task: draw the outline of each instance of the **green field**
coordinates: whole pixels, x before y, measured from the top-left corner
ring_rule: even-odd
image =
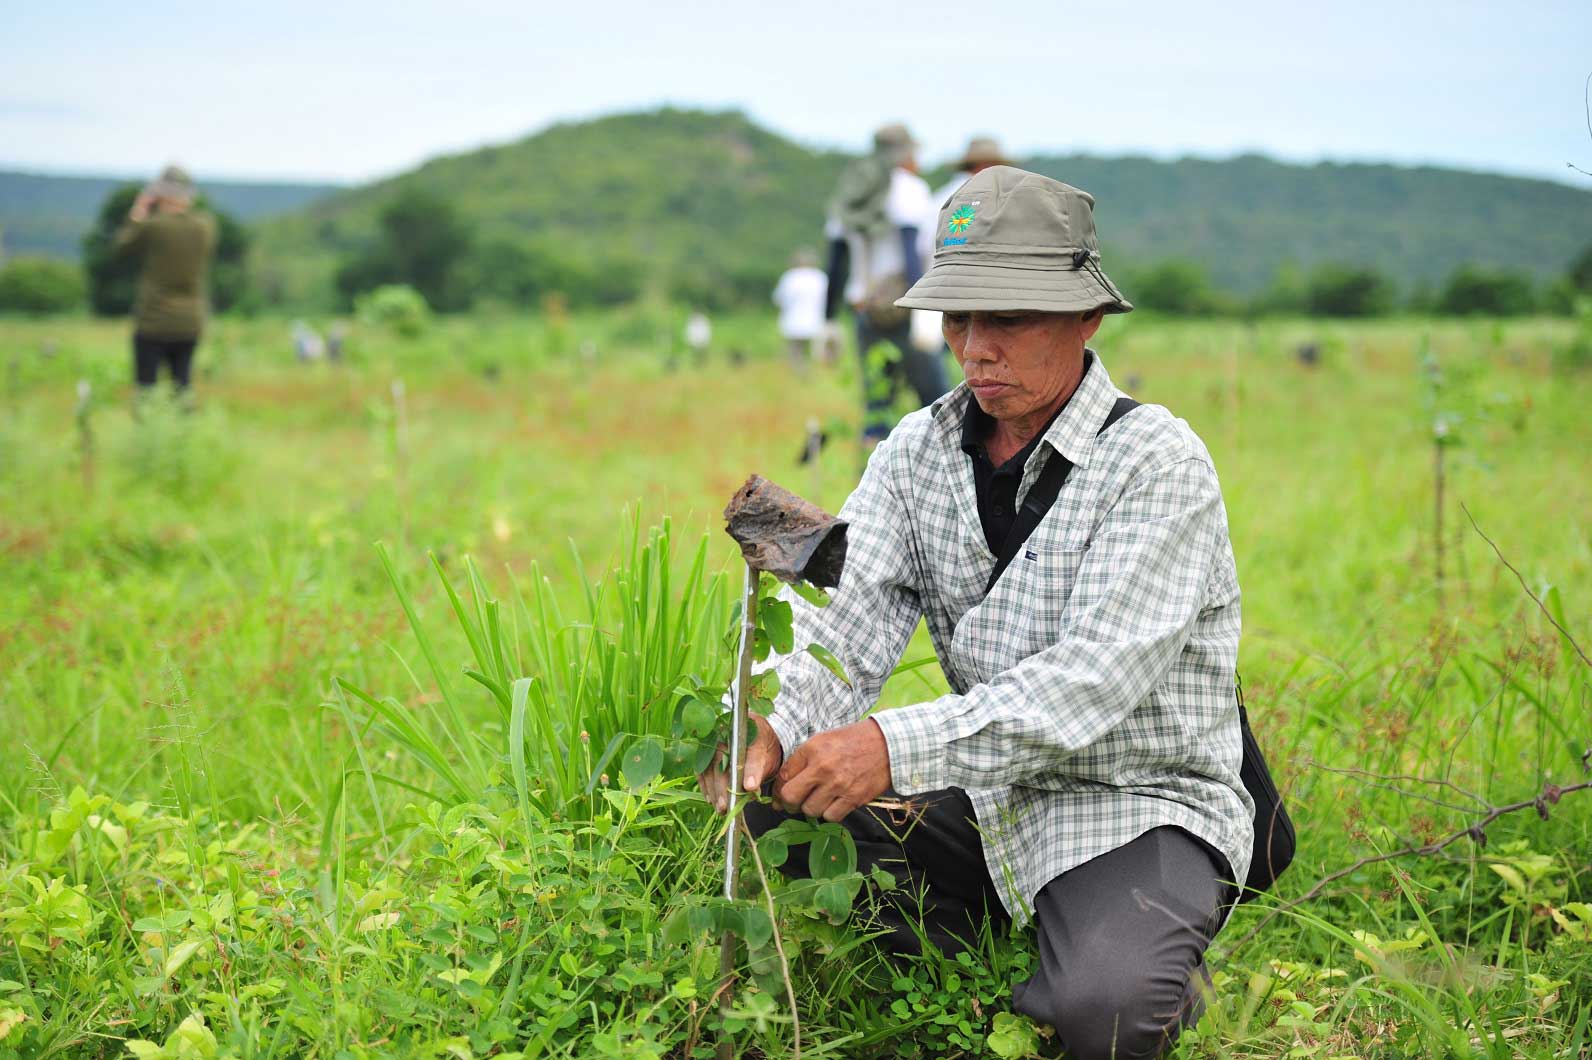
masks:
[[[130,410],[126,333],[115,323],[0,321],[0,775],[0,1056],[712,1056],[718,942],[664,927],[684,896],[713,894],[720,869],[717,825],[679,779],[631,792],[601,755],[619,733],[667,730],[661,708],[684,676],[723,679],[739,573],[717,512],[754,470],[834,509],[857,475],[855,379],[848,365],[794,375],[766,318],[723,319],[709,364],[670,363],[676,315],[630,311],[567,321],[482,316],[445,320],[416,340],[356,328],[346,364],[294,364],[286,321],[217,322],[201,350],[197,411]],[[1275,898],[1241,908],[1212,954],[1219,994],[1177,1056],[1575,1057],[1592,1048],[1592,790],[1504,816],[1437,853],[1366,865],[1260,925],[1274,909],[1359,859],[1459,832],[1497,807],[1585,781],[1592,736],[1592,620],[1592,376],[1562,367],[1575,336],[1570,322],[1186,323],[1110,319],[1097,344],[1117,383],[1187,419],[1209,444],[1223,480],[1247,614],[1240,664],[1252,715],[1301,828],[1301,854]],[[785,902],[779,918],[804,1057],[1027,1056],[1033,1031],[1001,1016],[1029,961],[1027,936],[987,940],[975,955],[892,966],[855,935]],[[797,1032],[783,979],[761,961],[741,983],[730,1025],[744,1056],[792,1057]],[[508,710],[465,667],[534,681],[533,703]],[[909,703],[944,688],[932,665],[892,679],[885,706]],[[796,462],[811,419],[833,434],[818,467]],[[1441,429],[1445,483],[1441,536],[1435,535],[1434,436]],[[1462,503],[1522,576],[1536,602],[1462,513]],[[456,618],[438,568],[462,597],[470,629]],[[78,379],[93,387],[85,417],[74,415]]]

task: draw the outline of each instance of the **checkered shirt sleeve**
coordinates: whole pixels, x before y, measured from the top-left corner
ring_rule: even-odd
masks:
[[[769,720],[787,756],[813,735],[860,720],[876,701],[886,679],[897,664],[923,612],[915,575],[907,514],[891,480],[892,447],[888,439],[874,450],[861,481],[838,514],[848,523],[848,548],[842,583],[828,606],[817,609],[789,591],[781,595],[792,603],[797,646],[817,643],[837,655],[848,675],[849,687],[804,651],[770,660],[769,665],[778,669],[782,687]]]

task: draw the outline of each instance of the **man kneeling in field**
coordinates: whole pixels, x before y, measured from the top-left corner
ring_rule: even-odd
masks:
[[[897,304],[944,312],[944,333],[967,382],[902,422],[876,451],[840,515],[850,523],[847,568],[828,608],[796,603],[799,643],[815,641],[836,650],[853,681],[849,688],[804,653],[781,661],[781,687],[772,716],[759,721],[741,782],[749,792],[769,781],[777,810],[753,803],[745,812],[756,833],[775,826],[786,812],[843,822],[855,839],[862,871],[883,864],[903,886],[870,901],[886,944],[905,953],[921,948],[920,930],[941,951],[957,951],[985,920],[1035,921],[1040,970],[1015,989],[1015,1008],[1052,1027],[1072,1057],[1160,1056],[1200,1010],[1205,951],[1232,905],[1251,858],[1253,805],[1240,780],[1240,719],[1233,691],[1241,604],[1219,481],[1201,439],[1164,408],[1125,401],[1088,343],[1106,315],[1132,309],[1100,268],[1090,195],[1044,177],[1001,165],[972,177],[941,210],[933,266]],[[926,617],[951,695],[866,717],[921,617]],[[1031,489],[1054,460],[1073,465],[1053,505],[1036,526],[1020,524]],[[906,829],[865,805],[891,791],[927,809]],[[710,800],[723,810],[727,780],[721,769],[700,778]],[[1030,535],[998,562],[1015,526]]]

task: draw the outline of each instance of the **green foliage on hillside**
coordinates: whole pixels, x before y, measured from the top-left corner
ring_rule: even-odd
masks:
[[[1096,215],[1108,263],[1185,258],[1205,263],[1216,286],[1248,294],[1263,289],[1283,265],[1311,266],[1327,262],[1374,269],[1389,276],[1402,296],[1421,282],[1438,285],[1456,268],[1468,264],[1524,270],[1541,279],[1560,273],[1592,240],[1592,192],[1546,181],[1422,167],[1352,164],[1287,165],[1254,154],[1223,161],[1072,156],[1028,159],[1027,167],[1089,190],[1097,199]]]
[[[809,150],[756,126],[745,115],[667,109],[556,126],[518,142],[437,159],[413,172],[329,199],[262,227],[261,265],[269,284],[280,282],[288,297],[326,296],[325,282],[338,263],[363,253],[378,241],[378,213],[400,193],[418,188],[449,200],[481,238],[474,267],[499,297],[518,300],[539,282],[555,285],[575,301],[617,301],[643,292],[714,304],[766,298],[794,246],[819,239],[824,204],[845,157]],[[506,278],[491,263],[512,265]]]

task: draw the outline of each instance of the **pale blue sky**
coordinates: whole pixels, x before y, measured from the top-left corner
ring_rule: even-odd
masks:
[[[805,142],[860,149],[874,125],[899,118],[914,127],[931,162],[953,154],[972,132],[993,133],[1015,151],[1226,155],[1253,149],[1291,160],[1392,160],[1537,175],[1589,186],[1566,162],[1592,170],[1582,88],[1592,68],[1592,2],[1512,2],[1265,4],[858,3],[545,3],[460,0],[446,4],[331,0],[261,4],[0,1],[0,167],[139,174],[179,158],[200,176],[362,180],[399,171],[433,155],[517,138],[558,120],[658,105],[740,106],[762,123]]]

